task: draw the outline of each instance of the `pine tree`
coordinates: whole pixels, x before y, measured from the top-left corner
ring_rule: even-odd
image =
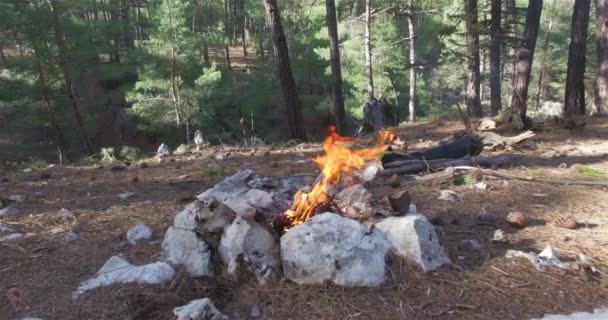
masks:
[[[267,23],[270,30],[277,73],[282,90],[283,101],[287,112],[287,118],[292,139],[306,140],[306,136],[301,109],[301,104],[292,72],[290,58],[285,35],[283,30],[279,8],[276,0],[262,0],[265,6]]]
[[[528,89],[530,80],[530,76],[539,27],[543,1],[541,0],[529,0],[524,31],[521,48],[517,52],[515,72],[513,78],[511,105],[512,115],[511,122],[515,128],[519,130],[523,129],[526,117],[527,107]]]

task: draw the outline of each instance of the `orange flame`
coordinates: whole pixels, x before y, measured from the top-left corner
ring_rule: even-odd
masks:
[[[320,168],[322,172],[322,180],[316,183],[308,194],[300,191],[295,194],[292,206],[285,213],[287,228],[303,223],[314,215],[319,209],[323,209],[327,207],[332,199],[329,190],[330,187],[339,183],[342,175],[348,175],[363,167],[365,162],[378,157],[385,151],[387,145],[394,137],[393,133],[388,130],[380,131],[376,145],[370,148],[358,149],[350,149],[352,143],[357,141],[353,138],[340,136],[336,131],[335,126],[330,126],[328,135],[323,144],[323,148],[326,154],[319,156],[313,160]]]

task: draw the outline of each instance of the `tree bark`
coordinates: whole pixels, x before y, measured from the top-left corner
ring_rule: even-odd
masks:
[[[598,114],[608,109],[608,0],[595,0],[596,12],[597,53],[597,67],[595,85],[595,110]]]
[[[93,150],[85,127],[84,120],[81,114],[76,92],[73,81],[72,73],[68,51],[65,41],[65,35],[59,18],[60,12],[57,0],[47,0],[51,11],[56,43],[59,51],[59,58],[63,71],[66,93],[71,103],[73,114],[77,124],[80,137],[83,146],[88,154],[93,154]]]
[[[372,18],[371,13],[371,0],[366,0],[365,27],[365,47],[366,69],[368,81],[368,98],[370,102],[374,98],[374,85],[373,78],[372,57],[371,34],[371,22]]]
[[[575,0],[571,28],[571,37],[568,58],[568,64],[565,93],[564,114],[568,116],[576,114],[585,114],[584,91],[584,81],[585,63],[586,43],[590,6],[590,0]]]
[[[523,39],[521,48],[518,49],[516,66],[513,78],[511,104],[512,114],[511,123],[519,130],[523,129],[523,123],[526,118],[528,91],[531,69],[540,22],[543,0],[529,0]]]
[[[9,64],[7,59],[4,53],[4,49],[2,44],[0,40],[0,60],[2,63],[1,67],[4,68],[9,68]]]
[[[477,0],[465,0],[466,39],[467,45],[468,84],[465,94],[465,102],[467,106],[467,112],[469,116],[478,118],[482,116],[482,113],[480,97],[480,67],[479,44],[479,36],[477,12]]]
[[[224,0],[224,30],[226,39],[225,52],[225,57],[228,69],[232,71],[231,65],[229,48],[229,44],[233,43],[232,42],[232,39],[230,25],[229,0]]]
[[[283,30],[277,0],[263,0],[266,13],[266,18],[270,31],[272,41],[277,73],[280,82],[284,104],[286,108],[289,127],[292,139],[306,140],[306,134],[304,128],[300,102],[295,81],[292,73],[287,42]]]
[[[240,0],[239,5],[240,3],[240,15],[239,22],[240,20],[241,37],[243,53],[244,57],[248,55],[246,41],[246,34],[245,21],[246,17],[244,9],[245,0]]]
[[[417,75],[416,70],[417,66],[416,61],[416,29],[414,11],[414,0],[408,0],[407,9],[406,13],[408,22],[409,42],[410,47],[409,50],[410,74],[409,85],[409,102],[408,106],[409,116],[409,122],[416,122],[416,105],[417,93],[416,95],[417,87]]]
[[[545,54],[545,59],[541,63],[539,70],[537,91],[536,100],[536,108],[539,109],[542,100],[544,100],[545,87],[547,75],[547,68],[548,64],[546,60],[548,55],[547,54],[550,37],[553,26],[553,20],[549,18],[547,32],[542,49]]]
[[[491,11],[490,34],[490,51],[489,55],[490,65],[490,102],[491,108],[490,115],[495,117],[502,108],[501,95],[501,59],[500,55],[502,38],[501,25],[501,0],[491,0]]]
[[[337,21],[335,4],[335,0],[326,0],[326,8],[328,31],[330,54],[330,62],[332,71],[333,83],[333,103],[330,107],[330,112],[338,133],[342,135],[348,135],[345,131],[345,114],[343,90],[339,44],[337,25]]]

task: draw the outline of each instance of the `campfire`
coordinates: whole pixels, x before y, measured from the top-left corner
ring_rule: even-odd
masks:
[[[357,170],[362,168],[367,161],[377,158],[386,150],[387,144],[391,141],[394,136],[390,130],[379,131],[376,143],[373,147],[357,149],[352,147],[358,141],[354,138],[340,136],[336,131],[335,127],[331,126],[329,129],[329,133],[323,144],[325,154],[317,157],[314,161],[321,169],[321,174],[312,188],[310,192],[299,191],[295,194],[293,203],[290,209],[285,212],[283,226],[285,230],[302,223],[306,221],[319,212],[327,208],[336,190],[335,186],[341,184],[343,177],[350,176]]]

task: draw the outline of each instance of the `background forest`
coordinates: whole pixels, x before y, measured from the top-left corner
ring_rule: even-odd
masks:
[[[65,159],[75,160],[86,154],[94,154],[104,147],[135,146],[148,152],[162,141],[174,147],[189,141],[195,130],[201,130],[212,143],[251,141],[254,136],[270,141],[298,138],[289,127],[273,52],[273,44],[264,6],[265,0],[0,0],[0,131],[3,161],[21,161],[33,154],[48,160]],[[464,105],[472,116],[492,115],[511,106],[514,71],[526,47],[533,8],[540,14],[530,81],[525,83],[528,98],[522,101],[531,113],[546,101],[566,102],[568,59],[573,58],[571,41],[576,34],[583,37],[582,59],[571,62],[586,71],[575,92],[592,97],[579,101],[584,107],[564,107],[587,113],[602,108],[593,99],[598,65],[596,14],[606,11],[606,1],[575,1],[568,0],[526,1],[454,0],[416,1],[376,0],[338,0],[335,4],[343,94],[348,123],[363,119],[363,107],[370,98],[385,99],[395,107],[398,122],[440,118],[457,115],[457,105]],[[301,103],[302,125],[310,139],[321,137],[324,128],[335,120],[330,111],[334,82],[330,65],[330,42],[327,31],[329,2],[316,0],[279,0],[278,4],[293,74]],[[471,99],[471,81],[478,83],[479,89],[473,88]],[[499,89],[490,90],[492,80]]]

